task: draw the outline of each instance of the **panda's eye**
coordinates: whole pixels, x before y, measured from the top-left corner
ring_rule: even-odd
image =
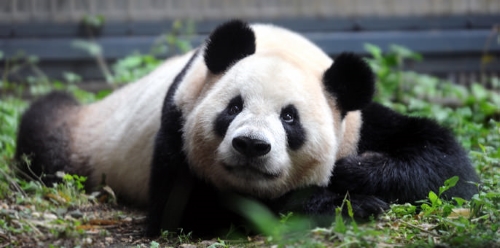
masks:
[[[294,123],[297,117],[296,109],[291,105],[289,106],[288,106],[281,111],[280,117],[282,121],[288,124],[290,124]]]
[[[228,111],[228,112],[230,115],[234,115],[240,113],[241,111],[241,109],[239,105],[233,105],[232,107],[231,105]]]
[[[228,115],[230,115],[230,116],[239,114],[243,109],[243,101],[240,95],[231,100],[227,106],[226,110]]]
[[[221,137],[225,137],[227,131],[232,121],[237,117],[239,113],[243,111],[243,99],[241,95],[238,95],[230,100],[226,106],[217,116],[214,123],[214,131]]]
[[[294,117],[293,116],[291,113],[284,113],[281,115],[281,119],[285,122],[290,123],[294,121]]]

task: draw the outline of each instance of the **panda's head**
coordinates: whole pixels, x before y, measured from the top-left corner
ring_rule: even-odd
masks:
[[[266,198],[276,197],[292,189],[309,185],[327,185],[330,178],[337,154],[343,144],[346,114],[362,108],[370,102],[374,91],[374,84],[371,70],[361,59],[351,54],[344,54],[338,57],[334,63],[314,45],[297,34],[276,27],[261,25],[249,26],[241,21],[232,21],[221,26],[213,32],[204,47],[204,63],[208,70],[202,91],[193,109],[186,115],[184,129],[184,148],[192,171],[222,190],[234,191]]]

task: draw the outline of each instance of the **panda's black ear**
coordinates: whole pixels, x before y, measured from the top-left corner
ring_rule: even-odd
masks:
[[[256,48],[255,39],[255,35],[252,29],[248,25],[247,23],[237,20],[233,20],[225,23],[220,26],[213,31],[207,41],[204,56],[205,63],[212,74],[218,74],[224,72],[233,64],[247,56],[255,53]]]
[[[334,61],[331,67],[324,73],[323,80],[326,90],[335,97],[342,114],[345,115],[347,112],[361,109],[368,105],[372,100],[375,90],[375,77],[369,65],[360,57],[351,53],[341,53]]]

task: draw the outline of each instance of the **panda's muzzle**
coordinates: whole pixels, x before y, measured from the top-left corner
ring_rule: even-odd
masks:
[[[226,171],[239,178],[252,181],[254,180],[259,181],[263,179],[266,180],[273,180],[281,177],[282,173],[280,170],[273,170],[269,163],[270,161],[270,156],[265,156],[270,154],[272,148],[271,143],[264,139],[258,138],[253,135],[239,135],[232,138],[231,142],[232,150],[229,155],[223,156],[222,164]]]
[[[230,160],[223,164],[225,169],[232,174],[240,178],[255,180],[267,179],[266,180],[279,178],[282,174],[279,172],[267,170],[265,165],[269,158],[265,156],[271,152],[271,144],[265,140],[260,139],[244,135],[233,137],[232,144],[234,154]]]
[[[232,143],[233,148],[238,152],[248,158],[256,158],[262,156],[263,156],[269,153],[271,149],[271,144],[264,140],[258,139],[253,138],[245,136],[240,136],[233,138]]]

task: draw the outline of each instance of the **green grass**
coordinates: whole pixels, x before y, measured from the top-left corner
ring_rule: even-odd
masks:
[[[443,125],[453,130],[457,138],[470,153],[470,157],[482,180],[481,191],[470,201],[458,198],[448,201],[440,199],[441,194],[456,183],[457,178],[450,178],[438,192],[429,192],[429,197],[416,205],[392,205],[390,210],[378,220],[363,224],[342,220],[339,215],[331,228],[316,229],[299,238],[287,238],[282,223],[276,225],[283,231],[277,234],[268,232],[272,240],[282,245],[333,246],[363,247],[384,246],[405,246],[432,247],[438,244],[448,245],[454,247],[500,247],[500,241],[500,90],[499,78],[490,80],[491,89],[487,89],[480,84],[474,83],[470,87],[458,86],[431,76],[401,70],[402,64],[408,60],[422,60],[421,56],[399,46],[393,46],[388,53],[383,54],[378,47],[367,44],[366,48],[373,56],[368,60],[377,74],[378,84],[376,100],[398,111],[409,115],[430,117],[437,120]],[[300,222],[288,224],[300,226]],[[423,210],[417,212],[418,207]]]
[[[366,223],[358,223],[338,216],[329,228],[314,228],[309,226],[307,220],[289,214],[276,218],[270,216],[266,209],[252,205],[246,206],[254,211],[249,216],[264,234],[241,241],[218,239],[211,243],[212,247],[275,245],[282,246],[298,246],[329,247],[333,246],[356,247],[388,246],[431,247],[438,244],[467,247],[482,247],[500,246],[500,80],[491,78],[489,89],[476,83],[468,87],[455,85],[431,76],[400,70],[404,62],[410,60],[422,60],[421,56],[397,45],[384,54],[376,46],[366,45],[372,56],[369,60],[377,75],[378,85],[376,100],[402,113],[433,118],[452,130],[458,139],[469,152],[472,161],[483,182],[480,192],[470,201],[457,198],[451,201],[439,199],[441,192],[452,186],[456,179],[450,179],[440,192],[430,192],[428,198],[416,205],[392,205],[390,210],[379,219]],[[105,96],[110,92],[91,93],[80,90],[72,83],[78,80],[78,76],[68,72],[65,83],[46,79],[42,77],[31,79],[31,84],[22,86],[5,80],[0,81],[0,246],[6,244],[10,246],[25,245],[29,242],[49,242],[43,244],[65,245],[56,240],[72,240],[71,245],[85,245],[86,234],[78,228],[88,221],[85,217],[69,217],[74,209],[91,204],[97,200],[85,194],[80,187],[83,179],[68,174],[63,183],[54,187],[47,187],[39,183],[20,180],[14,175],[12,158],[15,150],[15,136],[21,113],[29,104],[21,96],[24,91],[36,96],[54,89],[60,89],[72,92],[83,102],[92,102]],[[160,62],[151,55],[134,54],[125,58],[112,66],[113,78],[116,82],[131,81],[154,68]],[[189,234],[180,235],[168,233],[145,246],[156,247],[166,244],[197,243],[191,239]],[[347,201],[343,207],[350,207]]]

